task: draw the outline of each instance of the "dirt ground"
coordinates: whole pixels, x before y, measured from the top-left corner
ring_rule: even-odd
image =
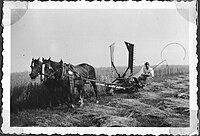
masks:
[[[69,110],[65,105],[57,107],[55,107],[51,110],[38,109],[30,110],[25,110],[21,111],[16,114],[12,113],[11,116],[11,126],[37,126],[41,127],[45,126],[52,127],[87,127],[91,126],[96,127],[189,127],[189,113],[190,115],[189,106],[189,75],[188,74],[184,75],[180,75],[161,78],[156,78],[152,81],[150,85],[138,90],[138,92],[128,93],[118,93],[112,96],[109,96],[105,94],[100,95],[100,100],[99,105],[95,103],[95,97],[87,98],[85,101],[85,105],[82,107],[77,107],[74,109]]]

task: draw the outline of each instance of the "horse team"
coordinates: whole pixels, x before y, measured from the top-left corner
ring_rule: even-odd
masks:
[[[91,79],[89,80],[93,87],[94,92],[96,97],[96,103],[100,102],[99,101],[98,98],[97,89],[95,81],[96,80],[95,69],[91,65],[84,63],[77,65],[74,66],[71,64],[64,63],[61,59],[60,62],[58,62],[52,61],[51,58],[47,59],[42,58],[42,61],[40,61],[40,58],[36,59],[32,58],[31,65],[31,72],[29,75],[31,79],[36,79],[36,77],[40,76],[40,79],[43,84],[47,87],[49,94],[49,105],[51,109],[53,107],[52,103],[55,101],[61,101],[57,98],[56,92],[57,88],[61,88],[63,93],[64,99],[60,102],[58,103],[64,103],[66,100],[66,104],[71,108],[74,108],[75,100],[74,91],[75,86],[76,87],[79,94],[79,98],[80,106],[83,106],[84,102],[83,103],[85,88],[86,80],[84,79]]]

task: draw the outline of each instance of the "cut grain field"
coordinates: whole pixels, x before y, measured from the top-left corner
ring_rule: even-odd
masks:
[[[87,91],[86,95],[85,104],[83,107],[77,107],[69,110],[66,105],[56,106],[52,109],[46,109],[45,106],[38,106],[26,108],[22,108],[16,112],[11,112],[11,126],[21,126],[56,127],[124,127],[189,127],[189,117],[190,113],[189,106],[189,73],[179,73],[177,74],[173,74],[166,76],[158,76],[153,79],[149,85],[142,89],[140,89],[136,92],[132,91],[131,93],[117,93],[112,96],[106,95],[104,87],[98,87],[99,94],[100,100],[99,104],[96,104],[94,95],[90,89],[89,84],[87,87]],[[101,80],[111,80],[103,76],[98,74],[97,76],[101,77]],[[42,90],[42,87],[38,86],[36,90]],[[37,97],[38,101],[40,101],[40,97]],[[96,72],[100,73],[100,70]],[[29,96],[27,99],[31,99]]]

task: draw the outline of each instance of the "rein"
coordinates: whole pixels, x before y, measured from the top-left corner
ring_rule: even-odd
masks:
[[[68,76],[65,68],[66,68],[66,67],[70,70],[75,73],[78,73],[76,72],[69,67],[71,66],[67,66],[63,63],[61,67],[55,70],[53,69],[51,65],[49,66],[52,68],[49,68],[53,70],[54,71],[49,74],[49,75],[44,73],[44,70],[43,70],[42,71],[41,75],[43,75],[47,77],[48,78],[50,78],[55,75],[55,73],[59,71],[60,69],[61,71],[61,79],[65,78],[65,76],[70,77],[70,73],[67,73],[69,74]],[[42,70],[43,68],[44,69],[45,66],[42,68]],[[42,64],[44,65],[46,64]]]
[[[68,65],[64,65],[63,63],[62,67],[59,68],[55,70],[52,68],[53,72],[52,72],[49,74],[45,74],[43,69],[45,68],[43,66],[42,69],[42,73],[41,71],[40,75],[44,75],[47,79],[52,78],[50,77],[54,76],[54,74],[60,70],[62,70],[61,75],[61,79],[65,78],[66,77],[70,78],[71,79],[76,79],[74,80],[79,79],[86,80],[97,81],[95,80],[89,79],[82,77],[81,76],[79,73],[74,70],[71,66],[73,66],[73,65],[69,63]],[[76,77],[72,76],[73,73],[77,75],[79,77],[74,78]],[[66,69],[66,66],[69,70],[70,71],[66,71],[65,67]],[[41,64],[44,65],[46,64]],[[43,79],[42,81],[44,81]]]
[[[50,77],[54,76],[55,73],[62,69],[63,68],[60,68],[56,70],[55,71],[52,67],[53,72],[49,74],[49,75],[42,72],[41,74],[47,77],[48,78],[52,78]],[[43,65],[45,65],[44,63]]]
[[[60,68],[57,70],[53,72],[49,75],[44,73],[44,69],[45,65],[44,67],[45,64],[42,64],[42,71],[39,73],[38,73],[41,77],[41,78],[40,78],[42,82],[44,82],[44,78],[42,78],[42,76],[45,76],[43,77],[49,78],[57,72]],[[41,68],[40,64],[39,67]]]

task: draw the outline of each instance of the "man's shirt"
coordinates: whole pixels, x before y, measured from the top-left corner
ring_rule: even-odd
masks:
[[[154,70],[150,67],[147,69],[145,65],[143,68],[143,74],[150,75],[150,77],[154,77]]]

